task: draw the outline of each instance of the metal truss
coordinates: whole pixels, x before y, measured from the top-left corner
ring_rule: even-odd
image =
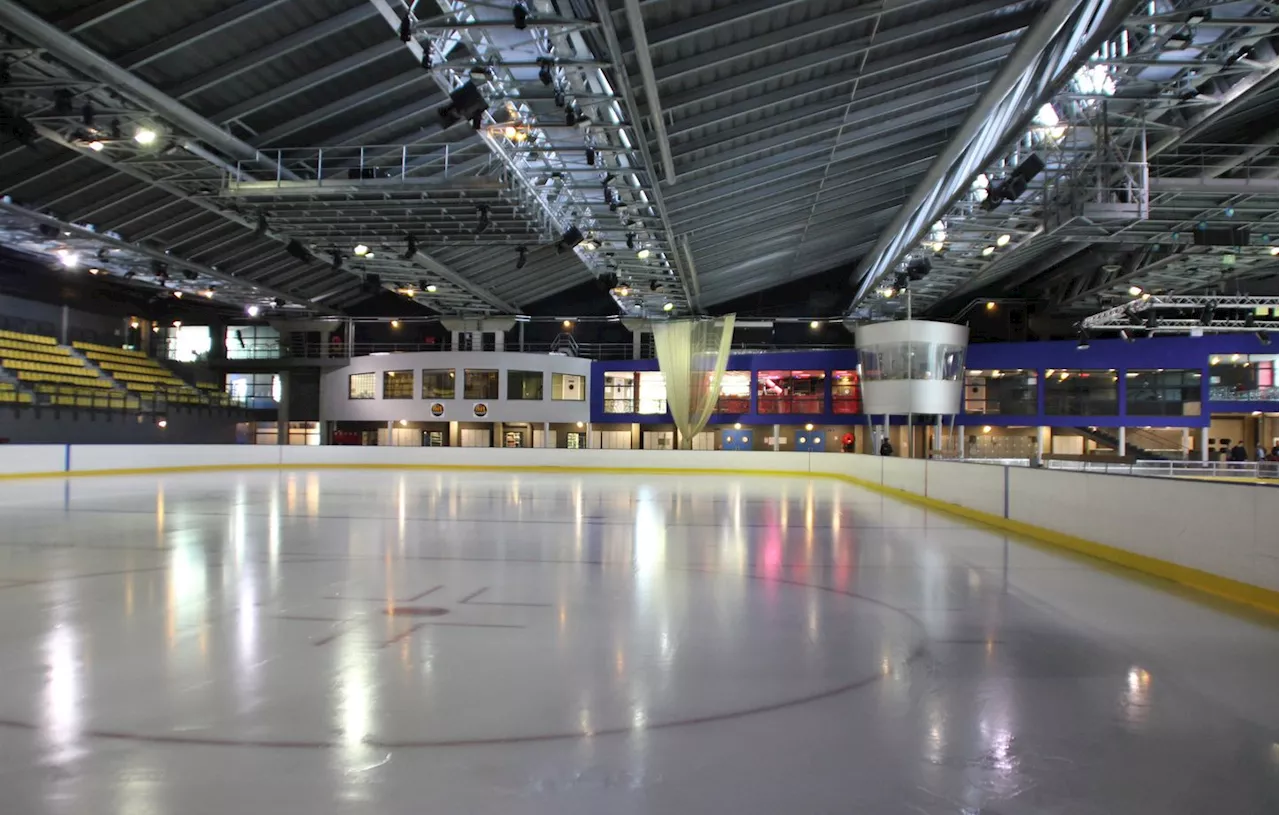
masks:
[[[1048,106],[1050,123],[1035,119],[1016,145],[986,165],[977,180],[993,183],[1034,150],[1048,166],[1017,200],[988,211],[980,206],[987,184],[964,195],[939,219],[946,235],[926,234],[902,260],[928,258],[933,271],[911,287],[916,304],[925,308],[963,303],[997,282],[1015,291],[1054,267],[1038,296],[1057,310],[1087,308],[1100,297],[1123,297],[1132,285],[1149,292],[1193,292],[1225,283],[1274,276],[1277,225],[1276,132],[1264,133],[1248,144],[1208,144],[1199,138],[1276,75],[1277,57],[1268,39],[1278,29],[1275,14],[1252,14],[1242,4],[1163,2],[1143,4],[1090,58]],[[1212,247],[1199,240],[1196,232],[1239,226],[1254,227],[1238,245]],[[875,303],[869,311],[888,316],[902,307],[895,300]]]
[[[619,49],[597,54],[586,40],[594,34],[617,46],[606,7],[598,20],[561,16],[544,0],[527,4],[531,13],[524,31],[513,28],[510,8],[460,0],[369,0],[395,31],[407,17],[411,37],[405,45],[420,63],[426,56],[435,82],[446,93],[474,80],[490,103],[479,136],[542,226],[541,243],[551,244],[576,227],[585,239],[572,250],[594,274],[617,273],[620,284],[613,295],[627,313],[647,313],[670,302],[676,311],[691,310],[690,279],[669,223],[626,88],[616,88],[606,73],[625,78]],[[580,144],[562,136],[571,110]],[[472,56],[460,59],[452,56],[461,45]]]
[[[1160,333],[1170,334],[1203,333],[1266,333],[1280,330],[1280,298],[1273,296],[1209,295],[1195,296],[1149,295],[1084,318],[1079,325],[1083,332],[1120,331],[1131,338],[1137,332],[1145,332],[1148,336]]]

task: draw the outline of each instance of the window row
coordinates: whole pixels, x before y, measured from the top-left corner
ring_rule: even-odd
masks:
[[[486,369],[463,369],[462,398],[470,400],[499,400],[499,371]],[[507,370],[507,399],[537,401],[544,400],[544,372]],[[421,399],[457,399],[456,371],[452,369],[429,369],[421,371]],[[382,399],[415,399],[415,371],[411,370],[382,371]],[[560,401],[580,401],[585,399],[585,377],[581,375],[552,373],[550,399]],[[376,399],[377,372],[349,375],[349,400]]]
[[[823,414],[829,375],[833,413],[856,414],[862,412],[858,372],[853,370],[828,372],[822,370],[780,371],[761,371],[756,374],[756,411],[761,414]],[[605,372],[604,377],[604,412],[611,414],[629,414],[652,415],[666,413],[666,380],[660,371],[639,372]],[[746,414],[751,412],[752,373],[748,371],[725,371],[722,377],[714,411],[718,414]]]
[[[1119,374],[1113,369],[1049,369],[1044,372],[1044,414],[1062,416],[1087,415],[1108,416],[1119,415]],[[1201,396],[1201,371],[1180,369],[1130,370],[1125,375],[1125,411],[1127,415],[1142,416],[1198,415]],[[1039,371],[1022,369],[999,369],[987,371],[967,371],[965,379],[965,412],[969,414],[1026,416],[1038,414],[1037,395]]]

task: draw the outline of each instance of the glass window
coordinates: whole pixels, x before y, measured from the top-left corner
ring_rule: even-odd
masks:
[[[424,369],[422,373],[422,399],[455,399],[455,388],[456,378],[454,369]]]
[[[970,414],[1009,415],[1024,416],[1037,414],[1037,392],[1038,372],[1034,370],[1019,369],[969,370],[965,378],[965,397],[964,412]]]
[[[581,375],[554,373],[552,377],[552,400],[580,401],[585,399],[585,377]]]
[[[1126,371],[1126,409],[1128,414],[1139,416],[1165,416],[1200,415],[1201,372],[1179,369]]]
[[[506,399],[511,400],[543,400],[543,373],[536,371],[527,371],[507,370],[507,392]]]
[[[745,414],[750,412],[750,388],[751,379],[750,372],[744,371],[727,371],[723,373],[715,409],[715,413],[734,414]]]
[[[376,373],[363,373],[359,374],[350,375],[349,380],[349,399],[372,399],[376,398],[375,390],[376,388]]]
[[[835,414],[857,414],[861,412],[860,378],[857,371],[832,371],[832,409]]]
[[[821,414],[823,410],[825,371],[762,371],[758,373],[757,391],[757,412],[761,414]]]
[[[637,413],[647,415],[661,415],[667,412],[665,377],[660,371],[648,371],[639,373],[639,409]]]
[[[383,399],[412,399],[414,392],[413,370],[396,370],[383,372]]]
[[[1276,355],[1256,355],[1233,354],[1212,356],[1209,361],[1210,401],[1262,401],[1273,402],[1280,398],[1280,390],[1277,386],[1275,374],[1280,358]]]
[[[636,384],[638,380],[634,372],[606,372],[603,377],[604,397],[603,409],[605,413],[622,414],[633,414],[637,412]]]
[[[464,369],[464,399],[498,399],[498,370]]]
[[[862,378],[869,381],[914,379],[927,380],[958,381],[963,376],[965,347],[927,342],[900,342],[860,348],[858,352]]]
[[[277,358],[281,356],[279,332],[274,328],[267,326],[236,326],[226,328],[224,337],[227,359],[244,359]]]
[[[1073,370],[1050,369],[1045,371],[1045,411],[1047,415],[1102,415],[1111,416],[1118,415],[1118,376],[1114,370]]]

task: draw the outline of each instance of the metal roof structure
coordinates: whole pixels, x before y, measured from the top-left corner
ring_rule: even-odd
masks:
[[[900,303],[876,293],[913,261],[915,302],[938,313],[992,288],[1069,307],[1092,292],[1141,283],[1173,290],[1231,280],[1217,252],[1194,250],[1194,231],[1216,209],[1256,226],[1229,268],[1262,272],[1275,234],[1275,135],[1275,7],[1270,3],[1101,0],[313,0],[0,0],[0,243],[152,286],[290,314],[340,313],[381,288],[395,289],[442,314],[509,314],[595,279],[626,316],[705,313],[730,300],[847,266],[847,313],[862,319],[893,317]],[[995,189],[1033,152],[1046,164],[1016,200],[989,211],[976,199],[975,178]],[[1082,177],[1108,196],[1136,196],[1142,203],[1104,219],[1084,206]],[[1048,129],[1034,121],[1050,100],[1062,120]],[[1080,76],[1104,77],[1105,89],[1079,87]]]

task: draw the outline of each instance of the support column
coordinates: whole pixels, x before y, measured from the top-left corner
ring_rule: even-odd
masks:
[[[460,444],[460,432],[459,423],[456,421],[449,421],[449,447],[458,447]]]
[[[958,450],[958,456],[960,459],[964,459],[966,455],[967,431],[967,425],[959,427]]]
[[[549,447],[549,422],[542,422],[542,448],[545,449]]]
[[[1210,428],[1207,426],[1200,428],[1199,438],[1200,450],[1200,458],[1201,462],[1206,464],[1210,461],[1209,442],[1209,436]]]
[[[291,376],[289,370],[279,372],[280,382],[280,400],[277,407],[277,445],[289,445],[289,406],[291,394]]]
[[[483,332],[479,331],[471,332],[471,350],[475,351],[479,351],[483,350]]]
[[[773,424],[773,431],[772,450],[777,453],[780,449],[780,441],[779,439],[781,430],[781,426],[778,424]]]
[[[59,342],[64,345],[68,345],[69,321],[69,308],[66,304],[61,307],[61,316],[60,337]]]
[[[1043,427],[1036,427],[1036,450],[1035,454],[1037,464],[1042,462],[1045,452],[1045,438],[1049,428]]]
[[[1122,456],[1126,454],[1127,445],[1126,440],[1126,427],[1121,426],[1118,431],[1118,448],[1119,446],[1118,454]]]
[[[1189,456],[1189,429],[1185,427],[1181,429],[1181,436],[1180,443],[1182,455],[1182,460],[1188,460]]]
[[[643,330],[638,330],[633,332],[632,346],[632,359],[641,359],[643,350]]]
[[[934,432],[933,447],[934,452],[937,453],[941,452],[942,444],[942,432],[943,424],[941,414],[937,414]]]
[[[499,331],[495,331],[495,340],[494,347],[495,351],[500,352],[504,351],[505,341],[505,332]]]
[[[591,422],[585,422],[585,434],[586,432],[585,445],[586,449],[591,449],[592,445],[592,426]]]

